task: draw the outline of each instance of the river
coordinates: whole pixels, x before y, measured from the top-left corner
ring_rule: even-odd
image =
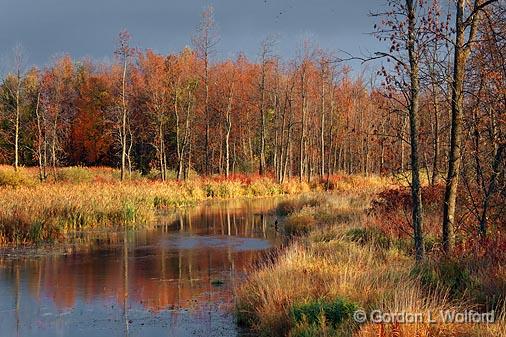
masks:
[[[253,200],[221,201],[208,202],[192,208],[178,210],[159,217],[153,229],[119,232],[100,232],[77,235],[53,249],[39,249],[4,251],[0,256],[0,337],[48,337],[179,336],[222,336],[227,337],[246,335],[236,326],[233,314],[234,289],[252,267],[263,259],[281,239],[274,227],[273,211],[279,199],[257,199]]]

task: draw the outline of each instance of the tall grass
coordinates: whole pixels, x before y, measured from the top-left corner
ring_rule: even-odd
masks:
[[[362,337],[439,336],[448,337],[453,336],[486,337],[505,336],[504,309],[497,305],[504,299],[504,293],[495,301],[498,312],[498,322],[493,325],[445,323],[394,324],[356,323],[345,308],[340,311],[339,320],[326,308],[337,303],[344,303],[346,308],[362,308],[369,314],[374,310],[393,312],[431,313],[434,318],[447,310],[461,312],[466,309],[480,310],[476,297],[464,296],[467,289],[471,289],[472,285],[463,283],[467,278],[458,277],[463,273],[452,273],[438,261],[432,258],[422,273],[415,268],[414,259],[406,250],[399,248],[396,239],[380,229],[365,225],[373,218],[367,213],[369,206],[368,199],[353,193],[341,194],[321,198],[312,203],[305,201],[298,205],[281,204],[279,213],[286,216],[282,226],[294,227],[293,218],[311,216],[304,226],[305,235],[298,238],[286,248],[279,251],[274,257],[248,276],[246,282],[238,287],[236,311],[239,323],[249,326],[264,336],[358,336]],[[480,269],[484,280],[494,279],[496,283],[503,276],[497,275],[487,277],[483,274],[497,270],[488,266],[480,267],[475,260],[474,268]],[[303,318],[294,319],[293,312],[305,308]],[[461,287],[461,294],[455,294],[451,284]],[[467,258],[468,263],[473,263],[473,258]],[[434,267],[440,271],[432,274]]]
[[[120,183],[117,170],[110,168],[90,168],[78,167],[60,168],[44,182],[39,181],[37,168],[24,168],[17,172],[10,167],[2,166],[0,170],[0,244],[19,243],[29,243],[48,240],[57,240],[70,231],[123,225],[136,226],[144,226],[151,223],[157,210],[172,207],[179,207],[189,205],[212,198],[235,198],[273,196],[304,193],[312,190],[324,190],[323,183],[315,182],[311,184],[291,180],[282,184],[277,183],[270,177],[235,175],[226,180],[223,176],[195,177],[185,182],[170,180],[163,182],[136,174],[129,179]],[[342,178],[335,176],[330,181],[336,181],[332,188],[348,186],[355,184],[360,185],[365,178],[346,177]]]

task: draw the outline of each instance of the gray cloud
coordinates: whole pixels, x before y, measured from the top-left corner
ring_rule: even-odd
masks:
[[[221,0],[209,1],[191,0],[5,0],[0,0],[0,53],[4,54],[18,42],[22,44],[29,57],[28,63],[42,65],[48,63],[55,54],[68,53],[77,58],[88,56],[98,60],[111,57],[114,47],[114,40],[119,31],[125,27],[133,35],[133,44],[142,49],[150,48],[160,52],[174,52],[189,44],[203,9],[209,4],[214,6],[216,21],[221,39],[217,49],[217,58],[234,56],[241,51],[251,58],[256,56],[260,41],[269,34],[279,35],[278,52],[282,57],[293,57],[301,39],[305,36],[310,36],[322,47],[331,50],[343,49],[353,53],[378,49],[378,44],[374,38],[366,34],[371,31],[374,23],[367,13],[377,8],[378,4],[372,5],[370,0],[356,0],[352,2],[343,0]]]

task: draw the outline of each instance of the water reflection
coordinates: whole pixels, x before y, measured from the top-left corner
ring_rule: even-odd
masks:
[[[16,257],[0,256],[0,336],[168,336],[235,336],[239,334],[229,310],[232,304],[234,283],[239,282],[245,271],[261,257],[277,240],[277,235],[272,225],[273,221],[269,213],[276,206],[276,199],[211,203],[162,216],[156,229],[147,231],[82,235],[72,239],[68,255],[20,256]]]

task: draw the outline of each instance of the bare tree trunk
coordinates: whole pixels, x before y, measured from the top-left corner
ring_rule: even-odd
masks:
[[[432,166],[431,185],[435,185],[438,179],[439,167],[438,169],[439,163],[439,149],[440,145],[439,138],[439,105],[435,96],[434,101],[434,110],[435,108],[434,116],[435,120],[434,121],[434,127],[433,134],[434,132],[433,138],[434,136],[433,143],[433,155]],[[433,95],[436,96],[435,92]]]
[[[261,127],[261,136],[260,157],[259,174],[261,175],[265,174],[265,167],[266,163],[265,154],[265,143],[266,131],[265,108],[264,106],[265,102],[265,62],[266,62],[265,58],[265,54],[263,52],[262,63],[261,77],[260,88],[260,105]]]
[[[126,96],[126,82],[127,62],[127,58],[125,57],[123,65],[122,84],[122,117],[121,132],[120,130],[121,136],[121,146],[122,150],[121,157],[121,176],[120,178],[122,182],[125,177],[126,160],[127,152],[127,116],[126,99],[125,94]]]
[[[40,181],[46,180],[45,179],[45,173],[43,167],[43,142],[45,142],[45,140],[43,140],[42,123],[40,113],[40,90],[37,95],[37,100],[35,112],[36,113],[37,123],[38,136],[37,141],[37,153],[38,161],[39,173],[39,177]]]
[[[16,106],[15,127],[15,155],[14,166],[16,172],[18,170],[19,162],[19,136],[20,114],[20,102],[21,80],[21,76],[20,71],[18,68],[17,76],[16,97]]]
[[[466,0],[458,0],[456,4],[455,29],[456,34],[454,50],[453,71],[453,76],[451,90],[451,122],[450,145],[448,163],[448,168],[443,209],[443,217],[442,240],[443,248],[446,253],[450,253],[455,245],[455,217],[457,193],[461,162],[462,144],[463,102],[463,94],[466,63],[473,46],[480,12],[485,6],[494,2],[489,0],[484,2],[477,0],[474,3],[473,11],[465,21],[464,16]],[[466,31],[469,27],[469,35],[466,42]]]
[[[186,111],[185,122],[185,126],[183,139],[180,150],[180,154],[178,168],[178,180],[184,175],[184,179],[186,180],[188,176],[187,172],[184,174],[184,157],[186,149],[190,147],[188,153],[188,157],[191,150],[190,122],[190,117],[192,105],[192,93],[189,87],[188,92],[188,99]],[[188,159],[188,165],[190,165],[190,159]]]
[[[166,179],[165,175],[164,166],[164,151],[165,153],[164,146],[164,141],[163,122],[161,118],[160,117],[159,130],[159,150],[160,172],[162,183]]]
[[[418,133],[419,85],[419,72],[418,57],[416,53],[416,19],[415,0],[406,0],[406,4],[408,12],[408,38],[407,45],[409,57],[410,69],[410,96],[409,115],[410,131],[411,153],[411,161],[412,181],[411,185],[413,209],[412,210],[412,219],[414,232],[415,254],[416,260],[420,261],[424,259],[425,253],[423,233],[423,213],[422,206],[421,189],[419,173]]]
[[[128,125],[128,129],[129,135],[128,140],[129,138],[129,144],[127,153],[128,169],[129,174],[129,178],[131,178],[132,174],[132,170],[131,153],[133,145],[133,135],[131,130],[130,125]]]
[[[230,172],[230,136],[232,125],[231,112],[232,108],[233,88],[233,82],[230,87],[227,110],[226,110],[225,133],[225,174],[228,179]]]
[[[235,174],[236,172],[236,164],[237,160],[236,147],[236,142],[234,142],[233,145],[233,154],[232,169],[232,173]]]
[[[189,179],[190,175],[191,165],[192,144],[191,135],[189,138],[189,145],[187,161],[186,169],[185,174],[185,180]]]
[[[304,173],[304,162],[305,134],[305,130],[306,104],[305,81],[305,64],[302,64],[301,67],[301,76],[300,74],[301,86],[301,131],[299,143],[299,181],[302,182]]]
[[[325,172],[325,139],[324,135],[325,127],[325,96],[326,92],[325,79],[325,71],[324,64],[322,64],[322,69],[321,78],[322,82],[321,95],[321,105],[320,128],[320,170],[319,174],[321,179],[323,179]]]
[[[208,175],[210,174],[209,155],[210,133],[210,124],[209,101],[209,74],[208,55],[206,51],[205,64],[205,114],[206,118],[205,133],[205,174]]]
[[[400,160],[401,162],[400,169],[403,174],[405,170],[404,161],[405,163],[405,151],[404,132],[406,121],[405,115],[406,114],[402,113],[401,122],[400,139],[401,151]]]
[[[314,151],[311,151],[310,153],[309,149],[311,149],[313,144],[313,137],[310,137],[309,140],[308,145],[307,143],[308,151],[305,152],[310,154],[307,157],[306,155],[307,175],[307,179],[308,185],[311,181],[311,176],[313,172],[313,159]]]
[[[335,125],[334,124],[334,111],[335,107],[333,94],[334,90],[332,88],[332,77],[331,79],[331,86],[330,109],[330,118],[328,138],[329,149],[328,149],[327,172],[327,185],[330,178],[330,174],[333,174],[334,172],[333,162],[332,158],[334,151],[335,145],[333,139]]]
[[[21,95],[22,77],[23,57],[23,53],[21,45],[17,45],[13,50],[14,56],[14,69],[16,76],[16,85],[15,92],[10,92],[15,96],[15,100],[16,108],[15,106],[14,127],[14,162],[13,164],[15,171],[18,171],[19,165],[19,144],[20,122],[20,113]]]
[[[285,153],[286,153],[284,165],[283,172],[281,176],[281,182],[284,182],[286,177],[287,177],[287,172],[288,168],[289,160],[291,161],[291,138],[292,126],[289,124],[288,128],[286,146]]]
[[[175,91],[174,104],[175,128],[176,128],[176,151],[178,162],[178,167],[176,176],[177,180],[181,180],[183,173],[183,156],[181,148],[180,130],[179,121],[178,100],[178,98],[177,87]]]
[[[487,222],[488,218],[487,216],[491,197],[494,193],[497,179],[499,172],[499,167],[503,159],[503,155],[506,144],[502,144],[496,149],[494,159],[492,166],[492,174],[489,180],[488,188],[485,192],[485,196],[483,201],[482,212],[480,217],[480,221],[479,226],[480,235],[484,237],[487,235]]]
[[[286,113],[288,101],[288,94],[286,93],[285,97],[285,101],[283,106],[281,128],[279,145],[280,149],[279,149],[278,166],[276,171],[277,177],[277,181],[281,183],[283,181],[285,156],[287,156],[287,152],[285,150],[285,140],[286,118]]]
[[[429,73],[430,81],[432,92],[432,98],[433,112],[434,120],[431,119],[431,126],[433,134],[433,149],[432,168],[432,172],[430,180],[431,185],[434,186],[438,180],[439,166],[440,139],[439,122],[440,108],[439,95],[440,91],[438,86],[438,82],[437,75],[435,67],[438,62],[438,48],[437,39],[433,43],[433,48],[434,48],[432,57],[428,60],[429,66]]]
[[[47,138],[47,128],[44,120],[44,134],[43,153],[43,172],[44,180],[47,179],[48,175],[47,170],[48,160],[47,149],[48,145]]]
[[[54,180],[56,181],[57,177],[56,167],[57,163],[57,158],[56,149],[58,140],[56,139],[58,138],[57,131],[58,119],[59,115],[59,111],[57,111],[55,115],[54,120],[52,131],[51,148],[51,162]]]

